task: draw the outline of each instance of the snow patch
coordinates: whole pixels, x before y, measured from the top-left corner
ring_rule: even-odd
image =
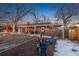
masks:
[[[79,56],[79,44],[71,41],[69,40],[57,40],[56,46],[54,47],[56,47],[55,50],[54,55],[57,56]]]

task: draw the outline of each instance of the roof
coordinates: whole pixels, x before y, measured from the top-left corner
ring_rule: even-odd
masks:
[[[32,24],[21,24],[19,25],[23,27],[28,26],[44,26],[52,24],[50,23],[36,23]]]
[[[51,23],[35,23],[33,24],[25,24],[28,25],[46,25]]]

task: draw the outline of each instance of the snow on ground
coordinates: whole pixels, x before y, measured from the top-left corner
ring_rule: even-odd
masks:
[[[57,40],[57,43],[56,43],[54,55],[57,56],[79,56],[79,44],[77,42],[73,42],[69,40],[65,39],[67,40]]]
[[[40,34],[31,34],[28,36],[35,36],[40,37]],[[51,38],[51,36],[47,36],[43,35],[42,37],[47,38]]]

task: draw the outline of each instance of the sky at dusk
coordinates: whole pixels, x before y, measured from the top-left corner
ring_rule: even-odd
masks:
[[[57,11],[58,10],[53,9],[54,7],[60,8],[60,7],[64,5],[65,4],[59,3],[52,3],[54,4],[48,3],[32,3],[31,5],[31,3],[26,7],[31,8],[36,8],[38,12],[38,14],[42,16],[43,15],[44,15],[48,17],[50,18],[48,19],[55,20],[57,19],[54,17]],[[5,8],[7,9],[5,10],[11,10],[9,11],[15,10],[16,6],[15,8],[15,4],[6,4]],[[33,18],[34,17],[32,17],[28,15],[26,16],[25,16],[22,18],[26,20],[27,18],[29,20]],[[77,19],[79,18],[75,18],[75,20]],[[1,5],[1,4],[0,3],[0,5]],[[30,5],[30,6],[29,7],[29,5]],[[67,8],[68,8],[68,7],[67,6]],[[70,7],[69,6],[69,8],[70,8]],[[53,8],[52,8],[52,7],[53,7]]]

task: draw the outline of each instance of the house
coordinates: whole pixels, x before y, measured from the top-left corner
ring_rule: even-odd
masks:
[[[23,33],[27,34],[26,33],[34,34],[38,34],[43,33],[45,35],[52,35],[52,33],[57,36],[60,37],[62,37],[62,29],[57,29],[57,27],[55,26],[58,26],[52,23],[30,23],[32,24],[29,23],[27,24],[18,24],[16,27],[16,32]],[[71,39],[79,39],[79,28],[77,25],[76,27],[72,26],[73,27],[67,27],[67,29],[65,29],[65,37]],[[12,28],[9,24],[8,26],[6,21],[0,21],[0,32],[12,32],[13,29]],[[61,27],[59,24],[58,27]]]
[[[8,26],[8,21],[6,20],[0,20],[0,32],[11,32],[12,30],[11,26],[9,24]]]
[[[53,25],[50,23],[36,23],[32,24],[22,24],[18,26],[18,32],[24,33],[28,33],[35,34],[33,33],[40,34],[42,31],[43,33],[43,34],[47,35],[51,35],[51,34],[53,30]]]

